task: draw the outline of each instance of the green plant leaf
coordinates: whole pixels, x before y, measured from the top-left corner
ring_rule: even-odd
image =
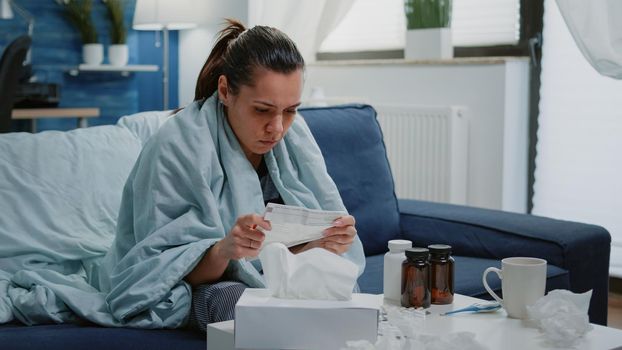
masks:
[[[64,8],[65,17],[78,31],[81,37],[83,44],[98,43],[98,37],[96,29],[92,20],[92,0],[70,0],[57,3]]]
[[[125,44],[126,42],[127,29],[124,22],[124,0],[105,0],[104,3],[106,7],[109,21],[110,23],[110,30],[111,44]]]
[[[446,27],[450,27],[451,22],[452,0],[404,0],[404,8],[407,21],[407,29],[441,28]]]

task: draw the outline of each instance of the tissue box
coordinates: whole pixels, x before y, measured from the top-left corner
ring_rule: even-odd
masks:
[[[207,323],[206,332],[206,338],[207,350],[235,350],[234,343],[234,321],[232,320],[208,324]]]
[[[338,349],[345,346],[347,340],[368,340],[373,344],[377,340],[379,311],[382,304],[382,295],[352,293],[352,300],[341,301],[298,300],[274,298],[268,289],[252,289],[248,288],[244,292],[235,307],[235,348],[246,349]]]

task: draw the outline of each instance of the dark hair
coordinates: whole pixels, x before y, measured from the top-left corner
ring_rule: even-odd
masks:
[[[239,21],[227,19],[225,28],[219,32],[216,43],[211,52],[198,77],[195,92],[195,101],[210,97],[217,90],[219,75],[226,75],[229,89],[232,93],[237,94],[241,85],[251,86],[253,82],[253,74],[257,68],[264,68],[275,72],[287,74],[304,68],[304,60],[293,41],[285,34],[278,29],[265,26],[256,26],[247,30]]]

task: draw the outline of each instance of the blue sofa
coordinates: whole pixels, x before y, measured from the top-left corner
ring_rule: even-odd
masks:
[[[367,258],[367,268],[358,281],[363,293],[382,293],[383,256],[391,239],[410,239],[417,247],[434,243],[451,244],[456,262],[455,285],[457,293],[484,298],[488,297],[481,282],[482,272],[489,266],[500,266],[500,259],[511,256],[533,256],[548,260],[547,290],[563,288],[578,292],[594,289],[589,312],[591,322],[606,325],[607,316],[608,276],[610,234],[601,227],[540,217],[467,207],[410,200],[398,200],[394,193],[394,186],[374,108],[366,105],[347,105],[334,107],[303,108],[299,111],[305,118],[324,155],[329,173],[336,183],[348,209],[357,219],[357,229],[362,240]],[[105,328],[86,323],[54,325],[24,326],[14,323],[0,326],[0,348],[12,349],[130,348],[135,349],[205,349],[205,335],[187,330],[146,330],[119,328]],[[135,118],[130,117],[119,123],[131,130],[135,137],[144,142],[163,120],[162,116],[147,118],[144,114]],[[494,290],[500,291],[500,280],[491,278],[489,282]]]
[[[351,105],[331,108],[311,108],[301,111],[310,127],[324,155],[328,170],[338,187],[347,208],[357,218],[357,229],[362,240],[367,258],[367,267],[359,282],[362,292],[382,294],[383,255],[387,250],[387,241],[393,239],[409,239],[416,246],[426,246],[435,242],[452,245],[455,261],[455,288],[457,293],[482,298],[490,298],[481,281],[484,270],[490,266],[500,267],[500,259],[513,256],[531,256],[548,260],[547,291],[561,288],[580,293],[593,289],[589,312],[590,322],[607,325],[608,273],[611,237],[603,227],[541,217],[468,207],[411,200],[397,200],[393,191],[394,185],[375,111],[370,105]],[[490,278],[489,283],[494,290],[500,293],[500,279]]]

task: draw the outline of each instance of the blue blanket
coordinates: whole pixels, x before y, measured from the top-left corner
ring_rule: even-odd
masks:
[[[256,172],[246,158],[216,99],[212,97],[203,103],[193,103],[166,122],[144,147],[125,184],[117,225],[116,237],[104,257],[91,259],[78,271],[72,270],[71,260],[67,260],[67,268],[10,270],[0,269],[0,323],[11,319],[11,313],[24,323],[69,322],[78,316],[104,326],[125,326],[145,328],[176,328],[185,323],[191,305],[191,288],[182,279],[199,261],[207,249],[227,234],[239,215],[264,212],[263,197]],[[331,210],[345,210],[337,189],[327,173],[321,153],[303,119],[298,115],[285,138],[264,157],[271,177],[286,204]],[[263,278],[252,265],[244,260],[230,262],[225,272],[226,278],[242,281],[251,287],[263,287]],[[343,255],[359,266],[359,275],[363,271],[365,262],[361,242],[357,237],[349,252]],[[24,244],[35,243],[45,232],[32,234]],[[92,249],[86,244],[72,246],[77,255],[81,249]]]

